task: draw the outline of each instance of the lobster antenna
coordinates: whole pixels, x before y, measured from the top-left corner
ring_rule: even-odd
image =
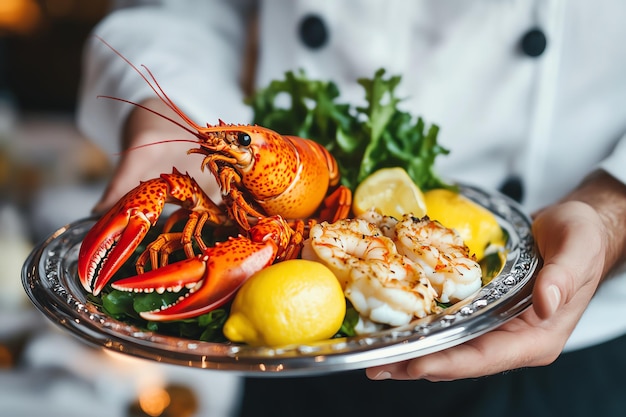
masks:
[[[214,132],[223,131],[225,126],[230,126],[220,121],[219,125],[208,125],[205,127],[201,127],[186,115],[169,97],[165,92],[149,68],[144,65],[140,65],[148,73],[148,77],[134,64],[119,51],[98,35],[91,35],[101,42],[122,59],[145,81],[155,94],[164,104],[178,115],[189,126],[186,126],[179,122],[169,117],[138,103],[116,97],[104,95],[97,96],[104,98],[120,101],[139,107],[175,124],[193,135],[199,137],[198,131],[209,132]],[[242,125],[230,125],[241,130]],[[196,129],[195,133],[190,127]]]
[[[178,126],[193,135],[197,137],[197,132],[195,132],[187,126],[165,115],[160,113],[155,110],[141,104],[128,100],[117,97],[105,95],[98,95],[97,98],[104,98],[118,101],[126,103],[133,105],[158,116]]]
[[[149,78],[136,66],[120,52],[102,38],[97,35],[92,35],[94,36],[128,64],[149,86],[161,101],[165,103],[168,107],[178,115],[190,126],[198,130],[201,128],[183,112],[169,97],[162,88],[150,70],[145,65],[141,65],[146,71],[150,78]],[[113,99],[135,105],[176,124],[195,135],[197,135],[197,132],[193,132],[188,128],[168,117],[137,103],[109,96],[101,96],[101,97]]]
[[[175,142],[188,143],[192,143],[196,144],[199,142],[189,139],[168,139],[166,140],[162,140],[135,146],[128,148],[118,154],[122,154],[127,152],[134,151],[140,149],[145,148],[156,145]]]

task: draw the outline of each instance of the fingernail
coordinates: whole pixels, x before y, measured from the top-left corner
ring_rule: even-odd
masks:
[[[547,291],[550,310],[550,315],[554,314],[558,308],[560,304],[561,298],[561,294],[559,289],[556,285],[552,285],[548,287]]]
[[[391,373],[387,371],[381,371],[372,378],[375,380],[381,380],[390,379],[391,377]]]

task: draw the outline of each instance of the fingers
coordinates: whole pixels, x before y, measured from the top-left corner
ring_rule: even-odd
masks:
[[[113,176],[101,199],[92,210],[95,213],[101,213],[107,210],[128,192],[143,181],[158,177],[162,173],[171,173],[174,166],[182,173],[187,172],[197,180],[201,187],[207,186],[210,180],[210,174],[201,172],[202,157],[198,155],[188,155],[187,151],[195,145],[188,142],[180,142],[181,139],[197,140],[194,136],[167,120],[140,109],[135,109],[130,115],[124,128],[123,151]],[[149,99],[140,104],[179,121],[177,116],[164,103],[157,99]]]
[[[109,187],[104,193],[100,200],[95,204],[91,211],[92,215],[101,215],[111,208],[120,197],[116,197],[116,194],[109,191]]]
[[[371,368],[366,371],[366,375],[371,379],[380,380],[384,379],[407,380],[426,379],[432,381],[441,381],[465,378],[474,376],[478,373],[462,365],[471,361],[475,362],[480,359],[482,355],[475,347],[470,344],[464,344],[453,348],[411,360],[395,363],[388,365]],[[455,357],[461,356],[465,359],[460,363],[457,363]],[[482,369],[478,372],[481,374],[487,370]]]
[[[560,335],[558,343],[553,344],[549,339],[551,333],[549,329],[540,327],[531,330],[529,323],[537,321],[532,310],[527,310],[525,319],[518,319],[478,338],[452,348],[411,360],[393,364],[370,368],[365,372],[370,379],[390,379],[405,380],[424,379],[432,381],[446,381],[459,379],[474,378],[529,366],[536,366],[549,364],[558,356],[568,335]]]
[[[188,155],[187,152],[190,147],[188,143],[159,143],[154,145],[140,148],[130,149],[124,152],[116,168],[113,176],[100,200],[91,211],[95,214],[101,214],[110,208],[129,191],[139,185],[140,182],[159,177],[163,173],[171,173],[174,166],[182,173],[188,172],[208,194],[215,201],[219,201],[219,191],[215,180],[210,173],[201,171],[202,155]]]
[[[142,170],[145,163],[145,159],[142,163],[141,157],[137,158],[137,155],[125,155],[120,161],[114,172],[114,174],[107,186],[101,198],[92,209],[92,213],[97,214],[101,214],[105,212],[109,209],[129,191],[138,185],[140,181],[149,179],[149,173],[143,173]],[[135,151],[139,153],[142,151]]]

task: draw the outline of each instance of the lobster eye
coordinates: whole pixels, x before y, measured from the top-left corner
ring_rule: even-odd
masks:
[[[250,145],[252,140],[251,139],[250,135],[244,132],[239,132],[237,137],[238,141],[238,143],[242,146],[246,146]]]

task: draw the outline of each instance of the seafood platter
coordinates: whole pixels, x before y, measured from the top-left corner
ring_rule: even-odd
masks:
[[[78,220],[58,230],[35,248],[23,266],[22,283],[33,304],[54,323],[94,346],[129,355],[177,365],[258,375],[306,375],[363,368],[411,359],[458,345],[497,328],[529,308],[534,280],[541,263],[531,231],[531,221],[518,204],[505,196],[469,184],[447,183],[432,175],[426,180],[410,161],[403,166],[391,157],[375,161],[383,153],[375,148],[385,141],[369,133],[361,152],[362,162],[349,170],[359,145],[348,144],[344,132],[361,130],[363,125],[337,126],[344,149],[307,138],[316,132],[293,136],[282,135],[261,118],[251,125],[225,124],[198,126],[171,101],[152,76],[138,71],[158,97],[185,121],[179,125],[194,137],[188,153],[201,154],[203,171],[214,178],[221,192],[221,201],[212,201],[191,177],[175,170],[139,184],[101,217]],[[406,149],[418,158],[424,153],[431,164],[434,158],[436,127],[426,131],[420,118],[412,131],[420,134],[405,143],[420,143],[420,150]],[[389,200],[381,190],[391,185],[409,187],[408,210],[390,213],[384,206]],[[399,79],[385,79],[382,70],[373,79],[360,81],[367,90],[374,82],[385,86],[395,106],[393,90]],[[467,206],[476,212],[479,220],[458,219]],[[443,189],[454,204],[428,193],[432,189]],[[377,183],[371,178],[383,171],[390,183]],[[370,96],[370,108],[390,100]],[[310,272],[306,262],[315,262],[324,272]],[[323,287],[339,297],[334,300],[318,291]],[[409,119],[399,117],[384,124],[405,123]],[[398,166],[407,178],[391,175]],[[451,216],[452,206],[461,204],[464,208]],[[162,214],[168,205],[177,207],[170,215]],[[433,212],[435,205],[443,206],[443,215]],[[469,225],[470,232],[460,233],[460,225]],[[303,82],[290,73],[286,81]],[[470,243],[485,235],[476,248]],[[389,142],[390,156],[398,146]],[[443,219],[447,217],[456,219],[452,226]],[[325,273],[332,283],[320,280]]]

